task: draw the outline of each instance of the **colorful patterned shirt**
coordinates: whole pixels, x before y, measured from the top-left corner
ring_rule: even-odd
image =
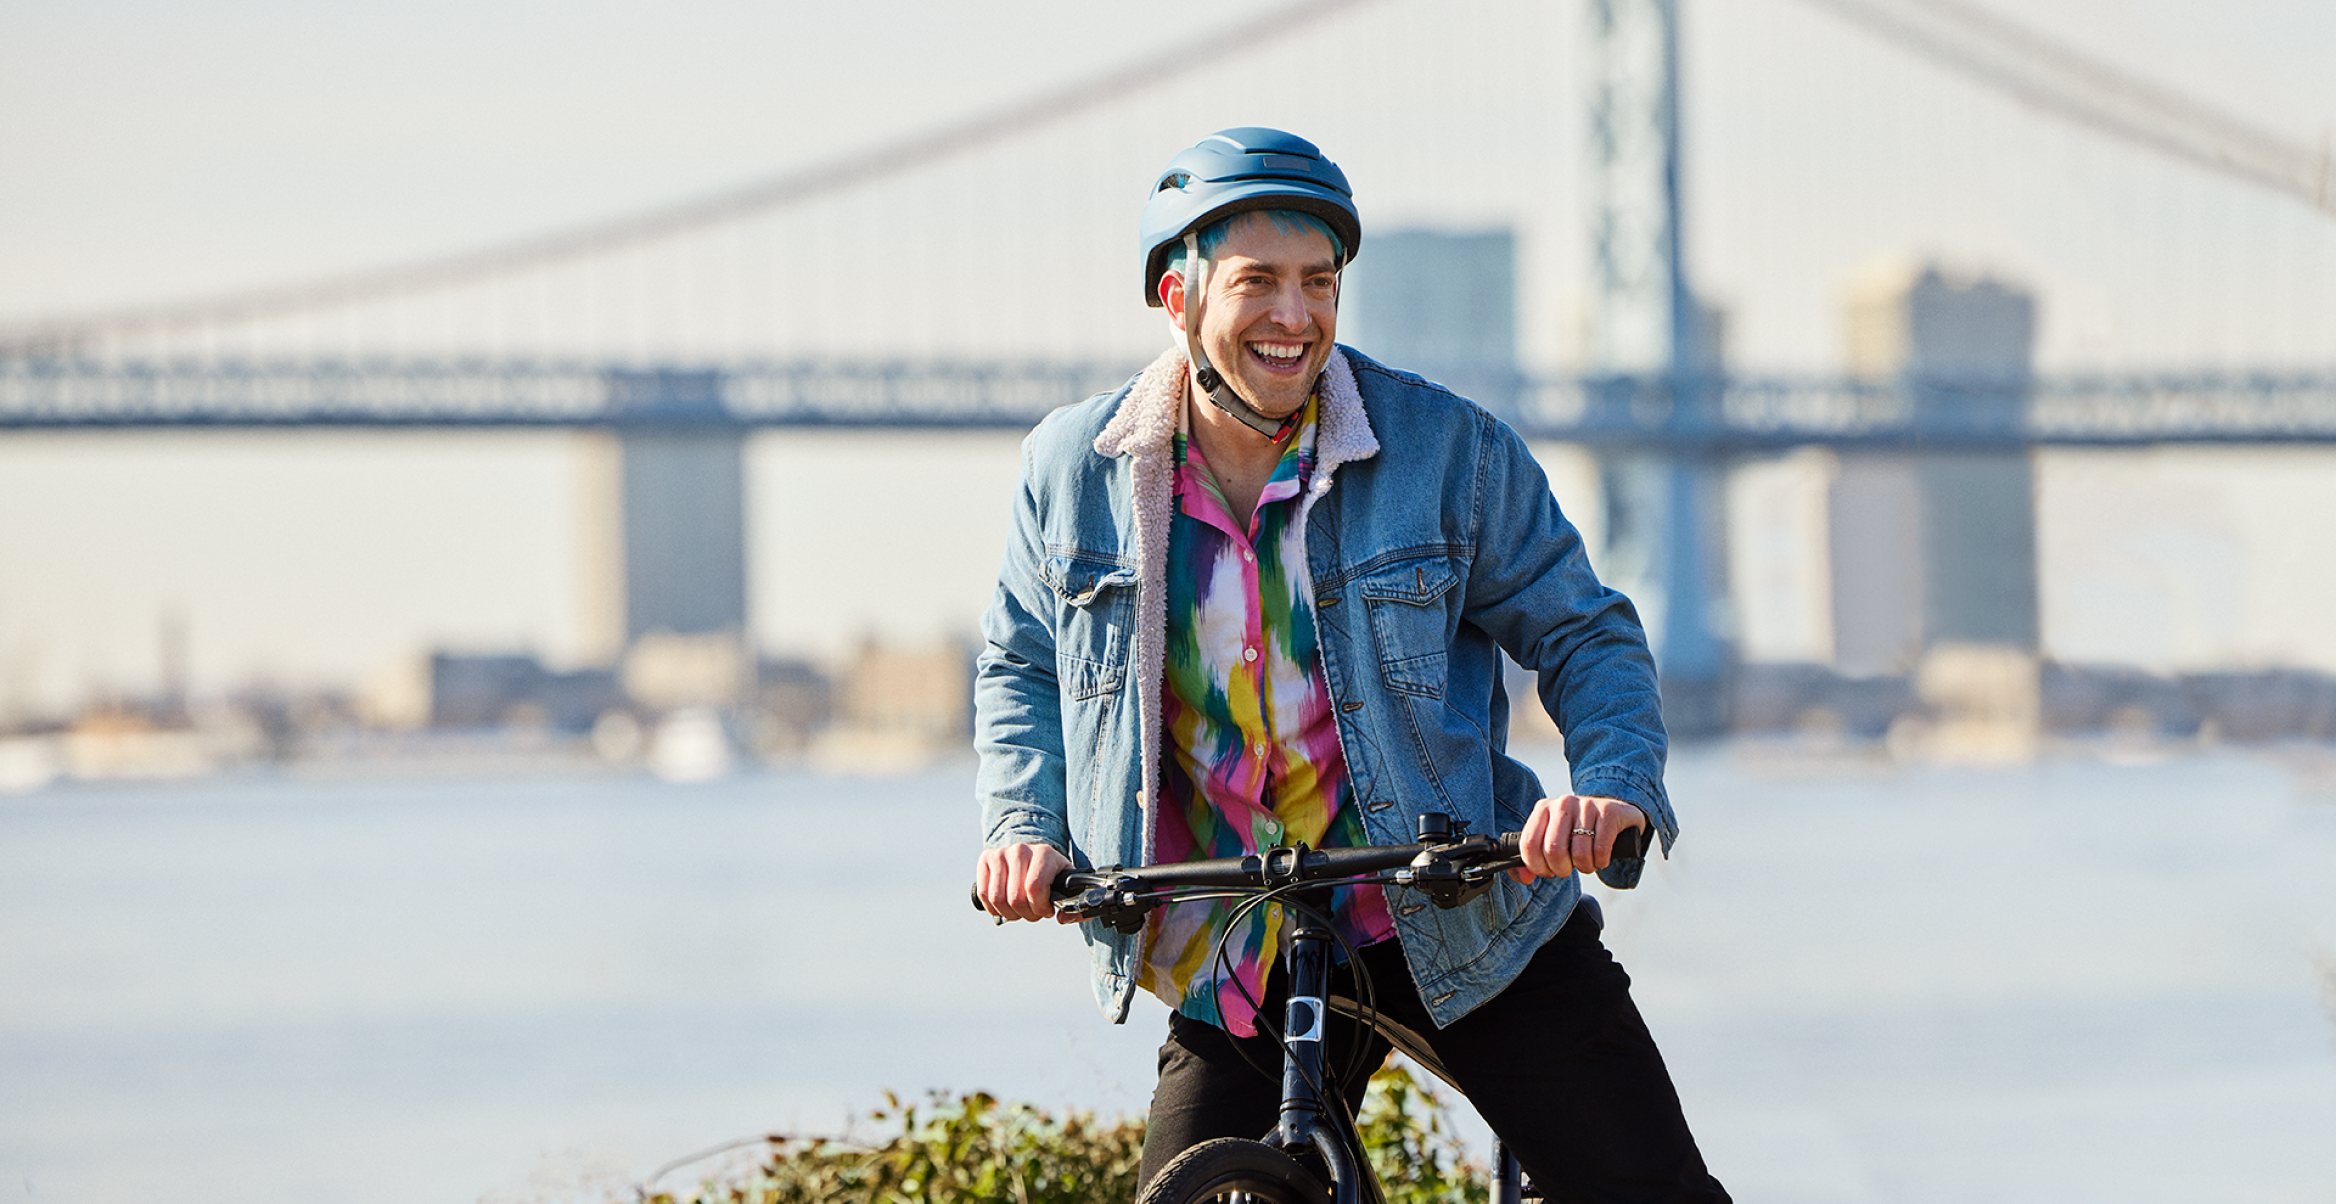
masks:
[[[1166,659],[1163,682],[1163,760],[1155,846],[1158,863],[1249,855],[1274,845],[1347,846],[1365,843],[1335,724],[1334,705],[1320,666],[1300,507],[1314,468],[1318,399],[1311,398],[1244,531],[1233,515],[1199,447],[1182,431],[1175,438],[1177,496],[1168,552]],[[1225,964],[1214,956],[1237,900],[1181,903],[1152,913],[1139,977],[1144,987],[1180,1012],[1246,1037],[1256,1032],[1254,1007],[1288,923],[1279,907],[1255,909],[1225,943]],[[1333,918],[1343,936],[1357,948],[1392,935],[1393,924],[1379,887],[1333,891]]]

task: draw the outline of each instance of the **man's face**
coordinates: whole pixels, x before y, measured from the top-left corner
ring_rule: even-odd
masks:
[[[1316,231],[1286,232],[1260,213],[1237,217],[1208,269],[1199,341],[1208,360],[1254,408],[1269,418],[1281,419],[1303,406],[1331,351],[1336,327],[1337,266],[1330,240]],[[1180,333],[1189,317],[1179,282],[1172,276],[1163,281],[1164,298]]]

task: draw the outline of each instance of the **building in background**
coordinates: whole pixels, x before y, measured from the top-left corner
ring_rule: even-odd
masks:
[[[1913,715],[1934,754],[1961,760],[2017,760],[2032,753],[2041,722],[2035,474],[2030,451],[1945,447],[1913,453],[1807,450],[1739,467],[1729,488],[1747,536],[1735,547],[1733,592],[1741,601],[1748,657],[1767,666],[1746,675],[1736,695],[1744,718],[1756,726],[1772,725],[1796,706],[1868,735]],[[1854,379],[1891,390],[1898,403],[1921,409],[1931,424],[1984,437],[2024,422],[2031,392],[2037,304],[2026,291],[2000,280],[1954,275],[1933,265],[1893,258],[1858,273],[1846,291],[1844,311],[1848,366]]]
[[[2034,472],[2029,451],[1931,451],[1910,455],[1845,452],[1830,493],[1833,663],[1845,673],[1864,676],[1906,672],[1941,645],[1978,645],[2034,656],[2038,639]],[[1854,280],[1845,307],[1850,372],[1864,381],[1899,385],[1917,409],[1976,433],[2011,430],[2024,420],[2031,388],[2036,306],[2029,294],[2000,280],[1950,277],[1935,266],[1889,261]]]
[[[1340,340],[1388,366],[1417,373],[1448,386],[1504,418],[1514,418],[1522,401],[1523,377],[1517,361],[1516,238],[1510,229],[1477,231],[1397,230],[1370,235],[1368,252],[1348,270],[1341,301]]]
[[[465,654],[437,651],[427,657],[426,693],[402,706],[381,704],[387,695],[373,694],[366,718],[386,717],[402,712],[404,717],[421,720],[402,725],[448,728],[540,727],[573,732],[587,731],[604,711],[623,702],[616,673],[602,668],[560,672],[547,669],[535,656],[523,654]]]
[[[1830,492],[1831,609],[1835,667],[1852,677],[1912,672],[1926,718],[1919,735],[1934,756],[1955,760],[2008,761],[2032,757],[2041,728],[2035,489],[2032,451],[2014,446],[2004,450],[1941,449],[1909,454],[1844,453]],[[1935,265],[1896,261],[1877,264],[1854,279],[1845,300],[1848,364],[1854,378],[1893,385],[1934,428],[1960,430],[1978,436],[2011,431],[2024,422],[2032,390],[2036,305],[2028,292],[1999,280],[1948,275]]]
[[[866,641],[844,669],[835,691],[833,723],[814,740],[809,750],[812,763],[823,768],[862,771],[895,771],[919,768],[944,755],[970,747],[972,732],[972,689],[976,647],[948,640],[918,647],[892,647]]]

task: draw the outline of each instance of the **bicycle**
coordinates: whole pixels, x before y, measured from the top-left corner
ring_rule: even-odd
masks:
[[[1225,1138],[1203,1142],[1176,1156],[1148,1185],[1137,1204],[1378,1204],[1383,1198],[1341,1094],[1325,1088],[1324,1021],[1334,1012],[1368,1025],[1417,1065],[1463,1094],[1420,1036],[1377,1015],[1371,985],[1350,949],[1360,1000],[1329,994],[1332,945],[1344,943],[1315,899],[1342,885],[1370,885],[1417,890],[1439,907],[1460,907],[1488,890],[1499,875],[1522,864],[1516,832],[1495,837],[1456,830],[1449,816],[1432,812],[1419,817],[1416,844],[1325,849],[1281,845],[1250,857],[1202,860],[1129,869],[1116,867],[1063,871],[1052,886],[1058,914],[1103,922],[1126,934],[1140,930],[1151,910],[1168,903],[1211,898],[1241,898],[1226,931],[1256,906],[1283,904],[1295,919],[1285,964],[1290,988],[1278,1031],[1260,1014],[1260,1031],[1270,1031],[1285,1054],[1279,1123],[1259,1140]],[[1635,886],[1642,857],[1640,831],[1624,829],[1600,878],[1617,889]],[[1524,1181],[1513,1155],[1495,1138],[1493,1204],[1543,1198]],[[1585,894],[1579,904],[1598,916],[1596,900]]]

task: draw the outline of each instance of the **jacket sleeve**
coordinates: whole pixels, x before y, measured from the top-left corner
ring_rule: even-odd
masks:
[[[975,688],[975,744],[979,759],[976,790],[981,806],[985,848],[1021,843],[1043,843],[1069,854],[1061,701],[1056,672],[1054,593],[1041,576],[1043,542],[1032,455],[1034,436],[1024,444],[1021,482],[995,595],[982,620],[986,646],[977,661]]]
[[[1667,745],[1654,664],[1638,614],[1628,598],[1598,581],[1578,530],[1562,515],[1541,467],[1511,428],[1476,410],[1478,445],[1473,562],[1468,581],[1467,616],[1536,677],[1538,698],[1564,735],[1574,792],[1623,799],[1641,808],[1658,831],[1666,855],[1677,836],[1677,825],[1662,782]]]

